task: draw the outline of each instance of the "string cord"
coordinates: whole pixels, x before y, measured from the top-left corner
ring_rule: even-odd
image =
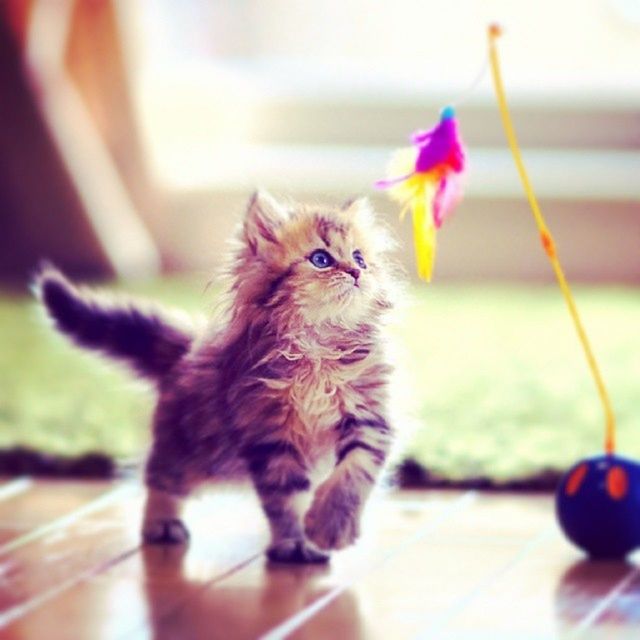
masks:
[[[614,454],[616,443],[616,425],[614,411],[599,367],[583,324],[570,288],[557,255],[554,239],[546,223],[524,165],[509,110],[501,74],[496,42],[501,33],[500,27],[492,24],[488,30],[489,58],[494,87],[501,117],[507,140],[540,235],[543,247],[551,263],[583,349],[603,407],[605,419],[605,450],[608,455]]]
[[[481,83],[484,79],[489,65],[489,56],[486,55],[476,75],[472,80],[466,89],[459,94],[456,99],[450,102],[450,105],[457,110],[460,106],[465,104],[474,94]]]

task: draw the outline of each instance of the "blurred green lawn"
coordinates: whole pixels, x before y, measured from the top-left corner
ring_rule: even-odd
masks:
[[[417,417],[420,428],[409,440],[407,454],[431,471],[455,479],[484,475],[500,480],[526,477],[544,469],[564,469],[579,457],[600,451],[603,420],[600,406],[560,294],[555,287],[477,286],[435,285],[410,288],[407,303],[393,327],[403,355],[403,374],[412,384],[406,410]],[[147,425],[152,405],[152,395],[125,372],[109,366],[90,355],[79,353],[49,330],[30,298],[0,297],[0,447],[22,444],[49,452],[73,454],[97,449],[121,458],[140,457],[149,438]],[[619,452],[640,457],[640,292],[631,289],[577,287],[575,293],[615,404],[619,425]],[[205,312],[214,303],[215,293],[205,292],[203,284],[192,278],[166,280],[126,287],[133,292],[193,311]]]

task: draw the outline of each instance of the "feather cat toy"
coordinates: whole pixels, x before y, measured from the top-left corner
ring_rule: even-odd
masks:
[[[416,263],[419,277],[427,282],[431,281],[436,252],[436,233],[462,196],[462,175],[465,168],[465,157],[463,145],[453,107],[447,106],[442,110],[440,122],[431,130],[414,132],[410,138],[414,147],[400,150],[393,157],[389,167],[390,178],[375,182],[376,188],[389,190],[390,196],[404,205],[400,215],[402,219],[410,207],[412,211]]]
[[[640,547],[640,463],[615,454],[616,428],[614,411],[603,378],[558,256],[555,242],[541,210],[524,164],[509,110],[500,69],[497,40],[502,34],[501,28],[493,23],[488,30],[488,63],[491,70],[497,102],[507,141],[538,230],[542,246],[551,264],[583,350],[604,411],[605,423],[604,455],[598,455],[579,461],[565,474],[557,490],[556,511],[559,522],[568,539],[593,557],[621,558]],[[464,153],[452,107],[447,107],[442,111],[440,123],[431,131],[414,133],[411,139],[416,148],[398,152],[391,161],[391,178],[375,183],[376,188],[389,189],[392,197],[402,203],[401,218],[409,207],[413,211],[414,237],[418,275],[428,282],[431,278],[436,247],[436,232],[461,195],[460,178],[464,168]],[[483,68],[477,80],[485,74]]]

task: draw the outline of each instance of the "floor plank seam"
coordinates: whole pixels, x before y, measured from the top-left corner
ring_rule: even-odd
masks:
[[[0,487],[0,501],[4,501],[21,494],[25,492],[34,486],[34,481],[28,477],[19,477]]]
[[[260,640],[282,640],[301,627],[333,601],[362,578],[381,568],[392,559],[418,542],[427,537],[459,512],[474,502],[477,497],[477,491],[468,491],[455,500],[453,504],[444,509],[442,514],[422,530],[407,539],[404,543],[399,545],[382,557],[380,561],[361,571],[332,590],[324,596],[261,636]]]
[[[115,557],[110,559],[82,572],[50,589],[44,591],[27,601],[0,613],[0,629],[4,628],[52,600],[66,591],[82,582],[93,578],[107,571],[114,566],[134,555],[141,549],[139,544],[136,547],[126,550]]]
[[[134,495],[140,491],[139,485],[124,485],[111,490],[103,494],[79,508],[67,514],[14,539],[0,547],[0,556],[8,554],[14,550],[57,530],[62,529],[82,518],[106,507],[119,499],[127,496]]]

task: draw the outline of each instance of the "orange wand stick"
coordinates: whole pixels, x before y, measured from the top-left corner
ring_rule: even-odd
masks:
[[[496,96],[505,133],[526,195],[539,231],[543,247],[551,263],[571,316],[599,394],[605,417],[605,450],[608,455],[613,454],[615,449],[616,426],[613,408],[601,373],[579,314],[577,307],[556,252],[554,240],[541,211],[531,183],[525,168],[510,114],[501,75],[496,41],[501,34],[501,28],[493,23],[488,29],[489,58]]]

